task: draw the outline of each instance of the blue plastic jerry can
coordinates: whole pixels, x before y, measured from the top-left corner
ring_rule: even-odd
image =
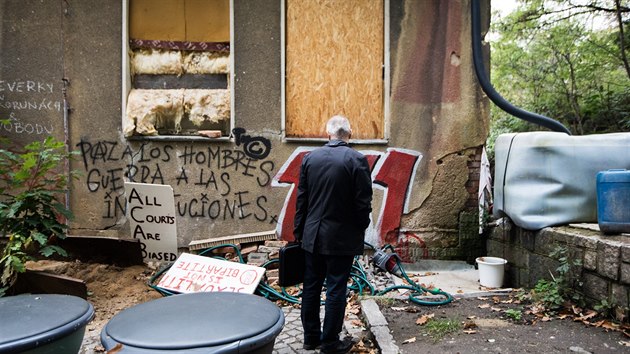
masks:
[[[606,234],[630,233],[630,171],[623,169],[613,169],[615,170],[601,171],[597,174],[597,217],[600,230]]]

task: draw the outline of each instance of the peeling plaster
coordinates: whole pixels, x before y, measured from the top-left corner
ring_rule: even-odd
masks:
[[[468,178],[468,169],[467,164],[469,157],[465,154],[454,153],[441,159],[441,163],[437,167],[437,172],[434,176],[431,186],[431,192],[422,205],[413,212],[403,216],[402,223],[408,229],[414,230],[425,227],[438,227],[449,228],[458,226],[458,219],[461,208],[469,197],[465,185]]]
[[[400,36],[395,49],[392,76],[391,127],[404,127],[404,129],[392,129],[390,144],[420,151],[424,156],[414,181],[413,194],[409,202],[410,212],[405,215],[401,227],[415,229],[421,226],[441,227],[448,229],[457,229],[457,212],[462,210],[468,197],[464,185],[468,178],[467,156],[461,156],[462,161],[454,166],[445,167],[455,155],[465,153],[468,149],[485,144],[488,130],[488,106],[475,79],[470,56],[462,54],[471,52],[468,1],[404,1],[404,15],[400,23]],[[448,176],[444,176],[444,170],[454,168]],[[441,158],[444,165],[437,164]]]

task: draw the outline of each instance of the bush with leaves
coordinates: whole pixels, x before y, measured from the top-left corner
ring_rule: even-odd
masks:
[[[561,246],[556,246],[549,255],[558,261],[559,265],[556,269],[556,275],[550,272],[552,280],[539,279],[531,293],[531,297],[533,301],[539,303],[551,313],[554,313],[569,304],[576,304],[583,306],[584,299],[579,290],[582,284],[579,278],[582,263],[580,259],[569,254],[569,250],[565,247]]]
[[[66,151],[64,143],[49,137],[42,142],[38,141],[26,145],[21,152],[14,152],[4,148],[0,149],[0,234],[8,239],[1,254],[0,263],[0,297],[14,283],[18,273],[25,271],[25,262],[38,253],[46,258],[56,254],[66,256],[66,252],[60,247],[54,244],[55,239],[64,239],[67,227],[66,221],[73,217],[70,211],[61,201],[67,189],[69,179],[74,173],[61,173],[71,154]]]

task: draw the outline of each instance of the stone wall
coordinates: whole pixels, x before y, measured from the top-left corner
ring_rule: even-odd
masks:
[[[585,224],[546,228],[536,231],[525,230],[517,227],[506,217],[497,221],[491,230],[487,243],[488,255],[508,259],[505,286],[533,288],[540,279],[552,279],[551,274],[558,275],[556,269],[561,263],[549,254],[559,247],[565,249],[570,264],[576,264],[577,290],[583,297],[589,306],[599,305],[604,300],[613,305],[616,317],[627,320],[630,306],[630,235],[626,234],[610,236],[604,235],[597,229],[597,225]]]

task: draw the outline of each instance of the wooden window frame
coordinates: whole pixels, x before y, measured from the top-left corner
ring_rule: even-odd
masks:
[[[234,34],[234,0],[229,0],[230,12],[230,68],[229,72],[230,92],[230,126],[228,136],[223,136],[219,138],[208,139],[207,137],[188,135],[162,135],[152,136],[134,135],[125,138],[128,140],[132,140],[171,141],[202,141],[206,142],[211,141],[231,141],[231,131],[235,128],[234,99],[234,48],[233,44]],[[121,128],[125,126],[127,101],[132,87],[131,78],[129,35],[129,0],[122,0],[122,6],[122,68],[121,79],[122,83],[121,96]]]

